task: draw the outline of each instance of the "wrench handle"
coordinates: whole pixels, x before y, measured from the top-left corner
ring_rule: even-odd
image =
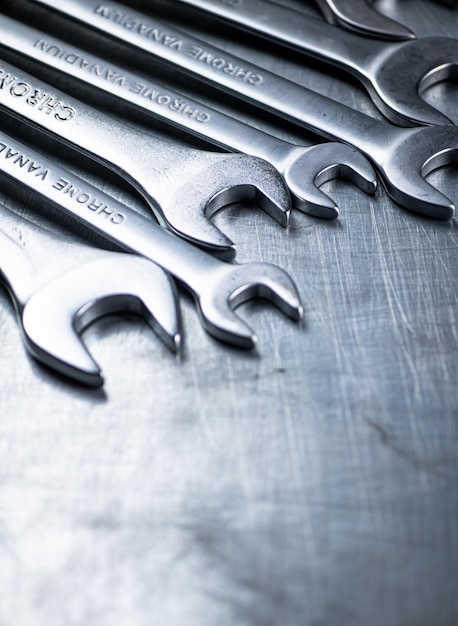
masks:
[[[205,286],[210,276],[219,271],[226,264],[159,226],[152,220],[116,200],[48,158],[13,138],[0,130],[0,172],[51,204],[124,249],[142,255],[161,266],[190,288],[197,296]],[[8,154],[16,155],[13,159]]]
[[[321,59],[345,69],[364,78],[378,58],[392,44],[368,39],[351,32],[333,26],[304,12],[281,6],[267,0],[178,0],[178,2],[202,9],[215,16],[231,23],[244,31],[251,32],[316,58]],[[67,0],[63,3],[56,0],[30,0],[34,3],[44,5],[64,13],[89,25],[95,25],[95,11],[115,10],[120,16],[128,10],[116,2],[101,3],[93,0]],[[134,12],[128,9],[129,14],[133,16]],[[111,31],[107,24],[107,33]]]
[[[17,303],[20,307],[24,306],[31,293],[30,287],[32,278],[34,276],[36,267],[34,257],[30,252],[29,235],[29,230],[21,218],[8,209],[4,205],[0,205],[0,273],[7,287],[14,290]],[[47,245],[43,249],[47,249]]]
[[[0,272],[7,286],[15,294],[13,299],[17,307],[22,308],[33,293],[54,279],[61,275],[63,271],[69,271],[88,259],[95,249],[85,244],[64,240],[61,235],[27,219],[27,214],[19,214],[0,203]],[[40,179],[44,172],[36,158],[34,164],[35,169],[33,173],[23,174],[32,181],[35,175]],[[3,134],[0,139],[3,145]],[[17,163],[11,166],[19,167]]]
[[[34,126],[58,139],[74,149],[103,164],[129,182],[145,197],[159,221],[166,222],[162,212],[162,206],[170,192],[166,179],[175,177],[186,159],[192,160],[197,151],[162,139],[144,132],[118,120],[44,82],[4,60],[0,58],[0,106],[11,115]]]
[[[180,71],[184,71],[242,99],[330,139],[337,139],[354,146],[369,156],[379,159],[390,138],[395,141],[398,137],[397,129],[388,124],[365,115],[242,59],[196,38],[159,20],[151,18],[115,2],[104,5],[92,0],[69,0],[59,5],[51,0],[38,0],[81,21],[90,26],[146,53],[145,61],[148,62],[148,55],[153,55],[176,67]]]
[[[21,119],[62,140],[72,148],[76,149],[105,164],[109,163],[121,173],[128,167],[128,162],[123,162],[122,156],[129,153],[130,144],[135,145],[135,130],[120,141],[120,135],[111,117],[77,100],[2,59],[0,63],[0,106],[17,118]]]
[[[92,86],[142,111],[146,111],[161,120],[224,149],[246,153],[268,160],[281,170],[285,161],[290,155],[294,147],[289,143],[181,94],[170,88],[150,79],[109,62],[67,43],[43,33],[4,15],[0,15],[0,31],[2,35],[0,45],[52,68]]]

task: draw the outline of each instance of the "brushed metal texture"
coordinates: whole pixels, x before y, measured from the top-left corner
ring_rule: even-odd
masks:
[[[215,223],[238,245],[238,260],[275,262],[291,273],[303,297],[304,321],[297,326],[274,309],[254,302],[242,306],[244,319],[256,326],[260,346],[252,355],[218,344],[202,330],[192,302],[183,293],[184,352],[175,358],[135,316],[109,316],[86,329],[85,343],[104,371],[105,389],[88,391],[51,374],[25,354],[6,292],[0,293],[0,624],[10,626],[126,626],[273,626],[449,626],[458,623],[458,392],[458,232],[456,218],[446,222],[420,217],[395,205],[381,187],[373,199],[348,183],[336,179],[323,187],[341,206],[340,218],[331,223],[294,211],[286,231],[260,211],[238,204],[214,216]],[[379,114],[357,83],[315,64],[303,68],[300,58],[250,37],[233,42],[231,30],[214,27],[211,35],[217,43],[229,42],[249,58],[378,118]],[[428,0],[385,1],[373,5],[421,35],[458,36],[458,11]],[[81,175],[147,215],[143,201],[113,175],[63,151],[48,138],[41,147]],[[298,143],[316,140],[285,123],[281,124],[184,80],[180,88],[257,126]],[[45,210],[36,201],[2,184],[0,201],[66,236],[94,241],[94,236]],[[444,82],[425,96],[458,123],[458,87]],[[442,192],[457,199],[458,171],[448,168],[429,175]],[[15,122],[1,121],[1,127],[23,139],[37,137]],[[285,4],[319,15],[312,1],[281,0]],[[182,12],[177,17],[197,34],[210,22],[194,23]],[[86,43],[103,54],[104,45],[88,38]],[[112,114],[124,117],[124,111],[111,107]],[[136,60],[118,51],[127,64]]]

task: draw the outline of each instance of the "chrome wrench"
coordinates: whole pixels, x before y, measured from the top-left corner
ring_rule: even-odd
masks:
[[[332,219],[338,216],[339,210],[334,201],[317,187],[321,184],[339,176],[347,177],[367,193],[374,193],[376,188],[376,176],[371,166],[362,154],[346,144],[329,142],[307,147],[295,145],[275,137],[189,98],[143,76],[134,73],[45,34],[8,17],[0,14],[0,31],[2,35],[0,45],[82,81],[168,123],[221,147],[250,154],[268,161],[282,174],[291,194],[294,207],[311,215]]]
[[[401,128],[370,117],[248,62],[168,25],[110,2],[108,9],[89,11],[89,7],[96,4],[87,0],[83,0],[75,6],[75,16],[84,17],[93,26],[146,53],[145,66],[150,55],[158,57],[196,78],[233,95],[328,138],[339,140],[354,146],[369,157],[376,166],[387,191],[396,202],[415,212],[439,219],[449,219],[454,215],[455,204],[422,178],[436,168],[456,162],[458,149],[458,126],[437,126],[413,128]],[[65,2],[65,8],[74,6],[72,0]],[[5,101],[11,98],[3,98],[0,89],[0,100]]]
[[[387,118],[401,126],[445,124],[452,121],[421,98],[421,91],[441,80],[456,78],[458,71],[458,39],[439,37],[420,38],[402,42],[379,41],[337,28],[302,12],[280,6],[268,0],[239,0],[234,4],[219,0],[177,0],[182,4],[202,9],[239,27],[282,44],[350,72],[365,86],[374,103]],[[104,17],[109,17],[104,21],[107,32],[112,32],[111,15],[121,10],[125,14],[132,14],[132,10],[112,2],[103,4],[88,0],[71,0],[59,4],[53,0],[31,0],[52,7],[93,25]]]
[[[288,222],[291,202],[289,193],[281,176],[272,165],[261,159],[246,155],[217,153],[183,147],[141,131],[75,99],[5,61],[0,60],[0,105],[17,117],[24,119],[113,170],[134,186],[143,196],[154,212],[159,222],[181,236],[196,243],[221,256],[233,258],[235,251],[233,243],[206,218],[226,204],[244,200],[256,202],[270,215],[285,226]]]
[[[129,254],[99,249],[85,244],[62,241],[62,237],[0,205],[0,274],[13,300],[24,343],[30,354],[48,367],[85,385],[100,386],[104,381],[100,368],[90,355],[79,336],[88,325],[106,314],[123,311],[135,312],[143,317],[171,350],[177,351],[180,342],[181,326],[174,283],[160,267],[144,258]]]
[[[396,21],[377,11],[369,4],[367,0],[315,0],[327,21],[332,24],[338,25],[361,34],[381,38],[396,40],[412,39],[416,36],[410,29]]]
[[[287,273],[277,266],[267,263],[230,264],[216,258],[156,224],[153,220],[122,204],[54,162],[14,139],[4,132],[0,132],[0,172],[99,233],[124,249],[138,254],[156,263],[184,284],[194,296],[202,324],[209,333],[218,339],[248,350],[256,346],[256,336],[251,329],[232,309],[252,298],[260,297],[272,301],[283,313],[298,321],[302,316],[302,308],[296,287]]]

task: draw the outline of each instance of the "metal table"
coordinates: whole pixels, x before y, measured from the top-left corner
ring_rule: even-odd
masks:
[[[89,391],[51,373],[26,355],[6,291],[0,293],[0,624],[7,626],[127,626],[236,626],[431,626],[458,624],[458,283],[458,234],[456,218],[446,223],[424,218],[396,206],[382,188],[371,198],[345,181],[333,181],[324,187],[341,205],[341,217],[332,224],[295,212],[286,231],[257,209],[236,205],[215,215],[215,223],[237,243],[239,261],[263,260],[279,264],[290,272],[299,286],[305,309],[304,323],[296,324],[260,302],[244,305],[243,313],[259,334],[259,348],[251,354],[221,345],[202,331],[191,299],[182,293],[185,344],[181,357],[174,357],[136,316],[109,316],[86,330],[84,340],[104,371],[105,388]],[[216,27],[210,37],[225,46],[230,42],[245,56],[370,114],[378,116],[363,89],[353,80],[315,63],[303,66],[299,56]],[[375,5],[422,35],[458,36],[458,12],[428,0],[385,1]],[[43,148],[122,199],[143,209],[134,193],[114,176],[43,141]],[[284,138],[312,143],[313,137],[203,89],[200,97]],[[458,122],[458,87],[445,83],[431,89],[425,96]],[[451,168],[429,175],[442,191],[457,202],[458,173]],[[26,204],[27,214],[50,224],[49,215],[31,199]],[[19,210],[25,199],[3,186],[0,198]],[[87,236],[68,222],[55,226],[66,237]],[[284,5],[300,7],[300,0],[282,0]],[[196,85],[183,83],[183,88],[197,94]],[[319,15],[311,1],[303,9]]]

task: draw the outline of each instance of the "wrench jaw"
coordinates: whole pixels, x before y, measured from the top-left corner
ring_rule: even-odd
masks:
[[[249,155],[202,152],[200,156],[194,155],[194,167],[191,194],[190,180],[183,167],[183,184],[179,186],[175,185],[173,191],[161,204],[166,226],[181,237],[194,243],[216,256],[225,260],[233,260],[235,256],[235,244],[213,224],[209,220],[220,209],[237,202],[251,202],[256,204],[280,224],[285,227],[289,224],[291,205],[291,198],[282,176],[272,165],[263,159]]]
[[[380,173],[388,193],[395,201],[409,209],[432,218],[446,220],[453,217],[455,210],[454,203],[423,178],[433,171],[442,166],[458,164],[458,127],[437,126],[411,129],[403,129],[404,140],[400,141],[380,165]],[[405,163],[410,163],[407,171]]]
[[[366,193],[373,194],[377,188],[377,180],[375,172],[367,159],[355,148],[339,142],[328,142],[315,145],[305,149],[299,148],[293,154],[293,159],[285,169],[284,176],[293,198],[294,207],[303,212],[313,216],[325,219],[336,219],[339,214],[339,208],[329,196],[319,189],[319,186],[335,178],[344,178],[353,183]]]
[[[257,344],[257,336],[247,323],[242,320],[234,311],[236,307],[249,300],[256,298],[262,298],[270,301],[286,315],[292,319],[298,321],[303,317],[303,310],[298,292],[294,283],[287,273],[277,266],[265,263],[249,263],[242,265],[229,265],[223,268],[219,268],[214,281],[208,282],[197,301],[200,318],[207,331],[217,339],[243,349],[254,349]]]
[[[61,276],[38,290],[28,299],[20,315],[20,320],[25,344],[30,353],[47,366],[87,386],[100,387],[104,381],[100,368],[90,355],[79,335],[90,323],[109,313],[125,311],[134,312],[142,316],[168,347],[175,352],[179,350],[181,335],[181,322],[174,283],[164,271],[148,260],[132,255],[114,252],[104,252],[105,257],[79,267]]]
[[[374,72],[372,84],[368,86],[374,100],[386,117],[391,121],[400,126],[437,125],[452,125],[453,121],[422,99],[421,94],[424,90],[438,82],[449,79],[455,81],[458,77],[458,40],[443,37],[431,37],[413,40],[400,45],[391,52],[388,57],[383,58]]]
[[[415,34],[405,26],[393,20],[373,9],[367,2],[367,0],[316,0],[316,1],[327,21],[332,24],[338,25],[358,33],[364,35],[392,40],[403,40],[415,38]]]

